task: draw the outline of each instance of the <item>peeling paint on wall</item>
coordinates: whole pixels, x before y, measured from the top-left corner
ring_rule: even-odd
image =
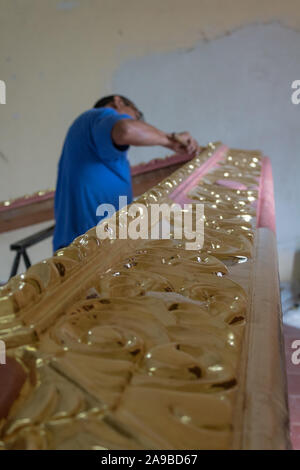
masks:
[[[3,152],[0,151],[0,159],[6,162],[8,162],[8,160],[6,156],[5,156]]]
[[[298,248],[300,233],[300,219],[294,215],[299,212],[299,184],[300,166],[299,149],[300,145],[299,134],[300,106],[293,105],[291,101],[291,84],[296,78],[300,79],[300,33],[277,22],[266,25],[255,24],[240,28],[228,35],[220,35],[217,39],[206,41],[199,41],[193,48],[183,49],[171,52],[150,54],[144,57],[125,61],[114,74],[113,83],[113,91],[123,94],[134,100],[145,113],[148,121],[169,132],[188,130],[202,143],[219,139],[229,145],[239,148],[259,148],[272,158],[275,186],[277,225],[277,232],[279,247],[284,246],[285,253],[289,252],[289,256],[280,257],[282,278],[288,279],[292,272],[294,251]],[[165,153],[161,148],[132,148],[130,154],[132,162],[148,161],[151,157]]]
[[[80,5],[78,1],[62,1],[57,4],[56,7],[59,10],[68,11],[72,10]]]

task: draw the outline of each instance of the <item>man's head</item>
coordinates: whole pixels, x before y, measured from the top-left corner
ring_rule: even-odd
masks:
[[[94,108],[107,107],[112,107],[117,111],[122,114],[127,114],[135,119],[139,120],[143,120],[143,113],[136,107],[132,101],[127,98],[123,96],[117,95],[110,95],[105,97],[104,97],[99,100],[95,103]]]

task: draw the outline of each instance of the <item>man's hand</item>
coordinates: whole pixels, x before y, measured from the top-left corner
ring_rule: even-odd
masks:
[[[176,153],[187,153],[191,155],[195,155],[199,152],[200,148],[197,141],[191,136],[189,132],[183,132],[179,133],[176,133],[168,134],[168,136],[170,143],[167,147],[171,149]]]

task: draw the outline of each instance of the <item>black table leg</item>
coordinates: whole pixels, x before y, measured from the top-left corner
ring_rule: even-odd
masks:
[[[21,256],[21,254],[18,250],[14,259],[13,264],[11,269],[10,278],[16,275],[18,270]]]

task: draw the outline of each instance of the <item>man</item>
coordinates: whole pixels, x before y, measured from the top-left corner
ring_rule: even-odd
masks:
[[[137,146],[163,146],[177,153],[183,151],[193,155],[198,151],[198,145],[188,132],[168,134],[144,122],[142,114],[132,102],[123,96],[113,95],[101,99],[95,104],[94,108],[85,112],[78,117],[71,126],[67,134],[59,163],[57,183],[55,198],[55,214],[56,224],[53,243],[54,250],[67,246],[78,236],[84,233],[98,223],[100,219],[96,215],[97,207],[103,203],[108,203],[119,209],[119,196],[127,196],[128,203],[132,202],[132,193],[130,167],[127,157],[127,152],[130,145]]]

